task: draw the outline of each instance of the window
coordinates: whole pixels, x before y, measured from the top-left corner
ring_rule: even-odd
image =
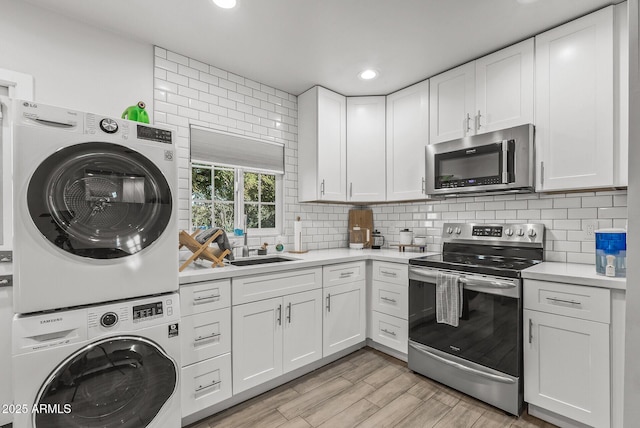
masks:
[[[205,229],[213,227],[219,227],[230,233],[236,228],[244,229],[244,215],[247,215],[247,227],[255,232],[267,234],[279,234],[281,209],[281,175],[268,172],[253,171],[193,161],[192,168],[192,228],[197,229]]]

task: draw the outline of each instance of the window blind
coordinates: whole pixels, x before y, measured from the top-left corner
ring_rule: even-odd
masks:
[[[265,141],[235,134],[219,131],[197,126],[191,124],[190,131],[190,153],[192,161],[202,161],[221,165],[266,171],[279,174],[284,174],[284,145],[279,143]]]

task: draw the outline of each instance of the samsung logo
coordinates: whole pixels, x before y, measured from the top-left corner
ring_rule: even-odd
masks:
[[[41,319],[40,324],[47,324],[56,322],[60,322],[64,319],[61,317],[57,318],[54,318],[42,320]]]

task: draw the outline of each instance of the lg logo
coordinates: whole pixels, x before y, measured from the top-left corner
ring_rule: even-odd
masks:
[[[23,104],[24,107],[37,108],[38,106],[37,104],[28,102],[25,101]]]

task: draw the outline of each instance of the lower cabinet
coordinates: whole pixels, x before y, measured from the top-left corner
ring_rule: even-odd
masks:
[[[4,368],[0,372],[0,404],[9,404],[13,402],[12,383],[12,372],[11,368],[12,352],[11,334],[12,328],[13,311],[12,302],[12,286],[0,286],[0,327],[4,331],[0,336],[0,365]],[[0,412],[0,426],[11,423],[12,421],[12,415],[6,412]]]
[[[524,294],[523,331],[524,353],[524,397],[526,402],[552,414],[598,428],[609,428],[611,424],[611,378],[610,290],[601,288],[542,281],[524,280]],[[536,415],[534,410],[529,413]]]
[[[277,377],[282,374],[322,358],[322,291],[318,289],[305,292],[234,306],[232,314],[233,322],[233,393],[238,393]]]
[[[365,286],[365,280],[362,280],[324,288],[323,350],[324,357],[362,342],[366,340]]]
[[[375,342],[386,346],[406,355],[408,351],[408,265],[404,264],[373,261],[373,272],[371,284],[371,318],[369,324],[369,337]]]
[[[217,357],[211,358],[182,368],[181,375],[181,405],[183,417],[190,415],[220,402],[232,396],[231,367],[231,354],[227,353]]]

